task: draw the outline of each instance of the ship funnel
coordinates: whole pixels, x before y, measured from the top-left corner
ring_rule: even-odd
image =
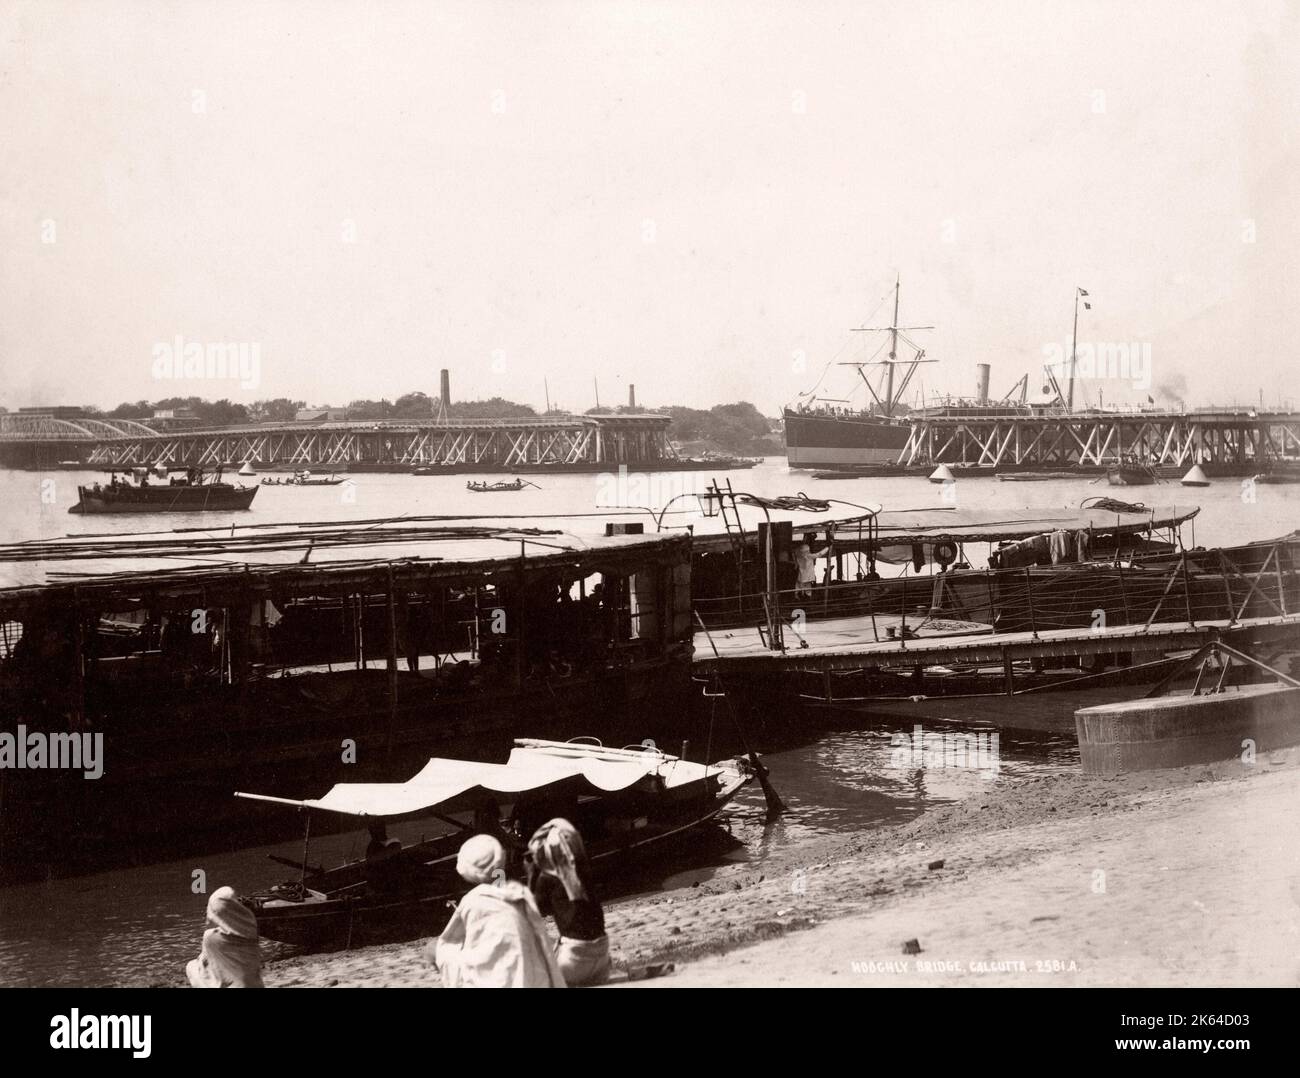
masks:
[[[990,365],[986,363],[978,363],[976,367],[977,380],[976,395],[978,403],[987,404],[989,397]]]

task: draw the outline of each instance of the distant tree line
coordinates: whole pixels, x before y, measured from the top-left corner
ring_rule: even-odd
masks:
[[[781,451],[783,444],[780,434],[774,434],[774,422],[763,415],[749,401],[717,405],[706,411],[677,406],[668,407],[661,410],[672,416],[673,422],[669,429],[669,437],[680,443],[701,442],[706,449],[714,447],[731,453],[746,454],[761,454]]]
[[[227,399],[208,401],[202,398],[192,396],[163,398],[152,402],[145,400],[125,402],[102,414],[109,418],[134,419],[141,420],[151,418],[157,411],[189,411],[206,425],[226,425],[255,422],[261,418],[291,420],[302,403],[283,398],[257,402],[251,406],[233,402]],[[97,413],[99,409],[89,408],[90,412]]]

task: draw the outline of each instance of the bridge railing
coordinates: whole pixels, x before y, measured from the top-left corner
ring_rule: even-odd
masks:
[[[802,594],[791,587],[778,590],[776,599],[782,621],[789,624],[845,619],[859,621],[864,640],[889,640],[886,628],[901,625],[915,631],[924,626],[956,634],[963,630],[1007,633],[1090,628],[1102,633],[1108,628],[1164,624],[1235,623],[1244,619],[1300,615],[1300,542],[1278,542],[1245,549],[1193,551],[1144,565],[1079,564],[1070,566],[972,570],[926,575],[904,575],[872,581],[822,582]],[[754,626],[764,617],[764,592],[750,588],[743,593],[694,599],[694,607],[709,630]]]

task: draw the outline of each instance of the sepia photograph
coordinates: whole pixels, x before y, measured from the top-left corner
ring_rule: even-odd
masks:
[[[1300,5],[1293,0],[739,2],[735,0],[0,0],[0,986],[60,991],[9,994],[42,1051],[155,1058],[217,1018],[187,988],[965,988],[974,993],[879,996],[883,1014],[1006,1014],[997,989],[1020,989],[1054,1023],[1073,1010],[1099,1053],[1247,1053],[1263,1044],[1261,990],[1300,987],[1300,625],[1300,150]],[[327,993],[285,992],[246,1019],[288,1037]],[[397,994],[349,993],[339,1023],[382,1022]]]

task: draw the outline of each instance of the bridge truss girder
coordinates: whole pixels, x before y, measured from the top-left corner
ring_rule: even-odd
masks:
[[[1192,416],[1154,417],[1075,416],[1071,417],[929,419],[916,421],[897,461],[903,465],[953,465],[980,466],[1034,465],[1039,466],[1107,466],[1131,455],[1158,465],[1185,466],[1199,461],[1215,464],[1264,464],[1300,455],[1300,417],[1262,419],[1243,417],[1228,419]]]
[[[86,463],[103,467],[152,464],[205,467],[249,461],[256,465],[284,464],[341,468],[353,463],[410,466],[498,466],[504,469],[525,465],[569,465],[622,460],[661,459],[669,456],[663,430],[647,431],[632,438],[621,432],[608,432],[581,417],[572,423],[556,423],[398,428],[335,426],[295,430],[178,432],[135,437],[120,436],[94,443]]]

